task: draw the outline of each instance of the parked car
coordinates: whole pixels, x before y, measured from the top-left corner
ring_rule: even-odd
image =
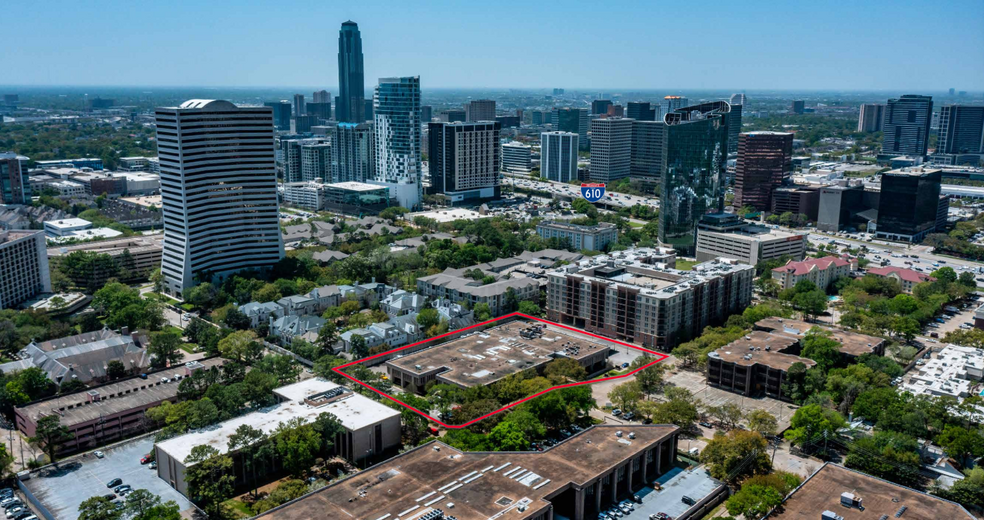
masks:
[[[144,456],[140,459],[140,463],[141,465],[146,464],[152,461],[152,456],[149,454]]]
[[[113,479],[107,483],[107,488],[114,488],[121,485],[123,480],[119,478],[115,478]]]
[[[133,488],[129,485],[120,485],[114,488],[114,492],[119,495],[122,492],[131,490]]]
[[[6,511],[6,516],[7,518],[11,518],[16,514],[26,511],[22,504],[18,506],[10,509]]]
[[[152,461],[149,465],[149,468],[152,469],[156,469],[157,467],[157,463],[156,461]]]
[[[105,456],[103,452],[98,450],[94,452],[93,451],[93,455],[100,459],[104,458],[104,456]]]
[[[620,416],[622,413],[621,409],[617,408],[616,408],[612,410],[612,415],[618,417],[616,416]]]
[[[635,416],[634,412],[630,412],[632,411],[625,413],[622,417],[623,419],[628,420],[633,420]]]
[[[684,503],[691,506],[695,504],[695,500],[688,496],[684,495],[681,500]]]

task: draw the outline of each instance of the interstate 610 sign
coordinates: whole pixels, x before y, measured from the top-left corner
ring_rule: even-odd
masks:
[[[594,203],[602,199],[605,195],[606,187],[604,183],[581,183],[581,192],[583,197],[590,202]]]

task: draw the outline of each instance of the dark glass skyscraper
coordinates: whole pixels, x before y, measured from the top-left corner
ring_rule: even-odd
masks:
[[[739,133],[739,139],[735,180],[735,197],[733,205],[736,208],[750,206],[759,211],[768,211],[772,206],[772,193],[775,188],[779,187],[792,171],[792,152],[793,134],[767,131]],[[740,107],[742,105],[732,105],[732,109]]]
[[[920,242],[929,233],[935,231],[941,184],[941,170],[937,169],[920,167],[894,170],[881,174],[881,193],[879,199],[876,235],[880,238],[913,242]]]
[[[721,211],[723,207],[723,181],[726,173],[728,140],[728,116],[731,106],[724,100],[683,107],[667,114],[663,119],[666,125],[665,158],[664,172],[661,178],[661,190],[662,204],[659,217],[659,242],[693,257],[695,251],[697,223],[705,213]]]
[[[341,122],[360,123],[364,122],[365,103],[364,98],[364,69],[361,37],[357,24],[351,21],[346,21],[342,25],[339,35],[338,56],[339,78],[339,94],[336,105],[336,121]]]
[[[897,156],[902,155],[921,156],[926,156],[932,117],[933,105],[931,96],[913,95],[904,95],[897,99],[889,99],[884,113],[882,154]]]

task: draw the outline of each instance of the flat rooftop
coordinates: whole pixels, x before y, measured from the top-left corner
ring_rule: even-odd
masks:
[[[752,366],[758,364],[785,371],[789,369],[791,365],[797,362],[803,363],[809,368],[816,365],[815,361],[792,354],[788,354],[783,351],[799,343],[799,338],[779,333],[772,333],[760,331],[752,331],[751,333],[714,351],[710,355],[724,361],[742,366]]]
[[[51,247],[46,250],[49,257],[65,256],[77,251],[87,251],[111,254],[121,253],[128,249],[131,253],[151,249],[161,249],[163,246],[163,234],[155,235],[140,235],[98,242]]]
[[[684,280],[684,276],[667,270],[662,271],[643,267],[628,265],[619,265],[613,266],[603,265],[594,267],[578,272],[579,275],[601,278],[608,281],[622,283],[634,286],[642,286],[652,290],[660,290],[672,287]]]
[[[755,322],[755,328],[759,330],[772,331],[795,336],[803,336],[814,327],[818,327],[831,333],[831,338],[842,344],[840,351],[855,356],[874,352],[884,341],[884,339],[876,337],[829,327],[814,323],[810,323],[800,320],[771,317]]]
[[[465,387],[487,385],[524,370],[541,366],[555,359],[566,357],[578,360],[611,348],[613,344],[540,322],[517,320],[434,346],[421,351],[388,361],[387,365],[418,375],[439,372],[440,379]],[[543,326],[543,334],[536,337],[523,337],[520,333],[534,326]]]
[[[640,453],[646,448],[678,431],[677,427],[670,425],[597,425],[575,435],[554,447],[541,452],[463,452],[437,441],[419,447],[264,514],[258,517],[267,520],[291,520],[303,518],[316,518],[330,520],[366,520],[410,518],[424,514],[433,508],[439,508],[461,520],[484,520],[497,517],[523,503],[529,504],[527,511],[531,513],[548,507],[549,502],[543,498],[571,484],[580,486]],[[623,431],[623,437],[616,437],[615,431]],[[628,432],[634,432],[635,439],[629,439]],[[454,502],[454,509],[448,509],[447,504]]]
[[[828,510],[850,520],[858,519],[899,518],[903,520],[924,519],[971,519],[976,518],[960,505],[929,494],[905,487],[827,462],[787,497],[782,507],[766,518],[819,519],[822,512]],[[841,506],[841,493],[851,493],[862,499],[863,512],[855,507]],[[904,506],[905,510],[901,517],[896,514]]]
[[[385,186],[384,186],[352,181],[345,181],[336,183],[326,184],[327,188],[342,189],[352,191],[374,191],[382,189],[389,189]]]
[[[106,416],[124,412],[153,403],[176,398],[180,381],[175,380],[175,376],[186,377],[186,369],[183,364],[169,369],[151,374],[146,380],[138,377],[89,389],[43,401],[36,402],[17,408],[19,414],[28,417],[36,424],[42,416],[58,414],[62,425],[68,426],[85,423]],[[220,357],[201,361],[206,369],[221,365],[223,361]],[[89,402],[89,391],[98,391],[99,401]],[[167,378],[171,382],[163,383],[161,378]]]
[[[268,434],[278,427],[279,423],[300,417],[306,422],[312,422],[323,412],[334,414],[349,431],[358,430],[391,417],[400,415],[399,411],[355,393],[345,388],[346,393],[338,399],[319,406],[313,406],[303,401],[309,396],[344,387],[320,378],[313,378],[300,382],[275,389],[273,393],[288,400],[221,423],[208,428],[169,439],[156,445],[175,460],[184,461],[190,453],[193,447],[199,445],[209,445],[217,449],[221,454],[227,452],[229,439],[239,426],[247,424]]]

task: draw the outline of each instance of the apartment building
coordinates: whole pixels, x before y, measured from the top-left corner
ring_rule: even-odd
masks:
[[[51,291],[51,284],[48,260],[45,247],[45,234],[40,231],[0,231],[0,309],[13,307],[41,293]]]
[[[656,250],[637,248],[592,258],[548,273],[547,296],[547,318],[555,322],[569,324],[612,338],[636,342],[646,346],[668,351],[678,344],[697,336],[706,326],[722,322],[730,315],[745,308],[751,301],[754,267],[729,259],[720,259],[696,265],[691,271],[676,270],[658,262]]]
[[[539,283],[533,278],[512,278],[493,272],[483,270],[483,274],[492,276],[496,281],[486,284],[480,279],[476,280],[465,275],[479,266],[473,266],[468,268],[456,269],[450,268],[441,273],[417,279],[417,292],[431,299],[445,298],[455,302],[468,301],[472,309],[476,303],[487,303],[494,318],[507,312],[507,295],[511,289],[517,301],[528,300],[539,301]]]
[[[779,284],[782,289],[794,287],[800,280],[808,280],[814,283],[820,289],[825,290],[836,280],[841,277],[850,276],[851,272],[857,270],[857,259],[845,256],[845,257],[828,256],[821,258],[808,258],[801,261],[790,261],[785,265],[772,270],[772,276]]]
[[[577,250],[588,250],[603,251],[607,245],[618,240],[618,228],[613,224],[604,222],[592,226],[571,224],[563,221],[542,221],[537,226],[537,234],[544,239],[556,238],[567,240],[571,247]]]
[[[912,270],[895,266],[887,266],[885,267],[870,268],[865,271],[865,275],[870,275],[892,279],[898,282],[904,293],[911,294],[914,287],[920,283],[936,280],[927,274]]]

